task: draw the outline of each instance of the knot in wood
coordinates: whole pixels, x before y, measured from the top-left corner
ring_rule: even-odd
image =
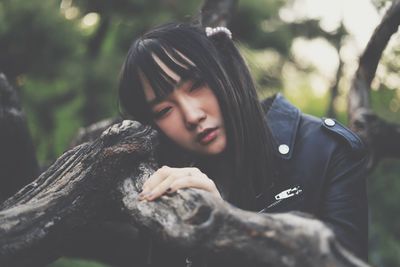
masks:
[[[125,120],[120,123],[115,124],[111,126],[107,129],[101,134],[100,139],[103,144],[105,148],[105,155],[110,155],[119,154],[123,153],[128,154],[134,153],[145,154],[152,152],[158,143],[157,132],[149,126],[143,125],[136,121]]]

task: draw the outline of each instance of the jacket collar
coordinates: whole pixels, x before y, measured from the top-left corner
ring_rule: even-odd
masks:
[[[272,103],[272,104],[265,115],[265,119],[274,140],[274,150],[281,158],[285,159],[289,159],[292,157],[295,139],[298,127],[300,120],[300,113],[299,109],[294,106],[284,98],[282,94],[278,93]],[[268,104],[268,99],[261,101],[261,104],[265,111]]]

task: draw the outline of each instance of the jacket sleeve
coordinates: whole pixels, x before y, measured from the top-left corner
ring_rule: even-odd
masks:
[[[321,211],[320,217],[324,221],[332,228],[341,244],[362,259],[367,260],[368,250],[368,209],[366,187],[366,169],[367,157],[365,154],[356,156],[347,146],[338,146],[332,155],[327,172],[328,175],[322,196]]]

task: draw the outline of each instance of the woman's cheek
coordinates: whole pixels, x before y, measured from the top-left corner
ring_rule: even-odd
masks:
[[[175,141],[179,141],[180,139],[184,137],[184,132],[185,130],[182,124],[177,117],[172,111],[170,114],[169,114],[164,118],[155,123],[157,124],[157,125],[166,136]]]

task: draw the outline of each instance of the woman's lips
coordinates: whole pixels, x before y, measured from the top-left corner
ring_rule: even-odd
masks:
[[[199,138],[199,142],[203,145],[205,145],[211,142],[217,138],[219,130],[217,129],[219,128],[212,128],[214,129],[207,130],[206,129],[204,133],[200,134]]]

